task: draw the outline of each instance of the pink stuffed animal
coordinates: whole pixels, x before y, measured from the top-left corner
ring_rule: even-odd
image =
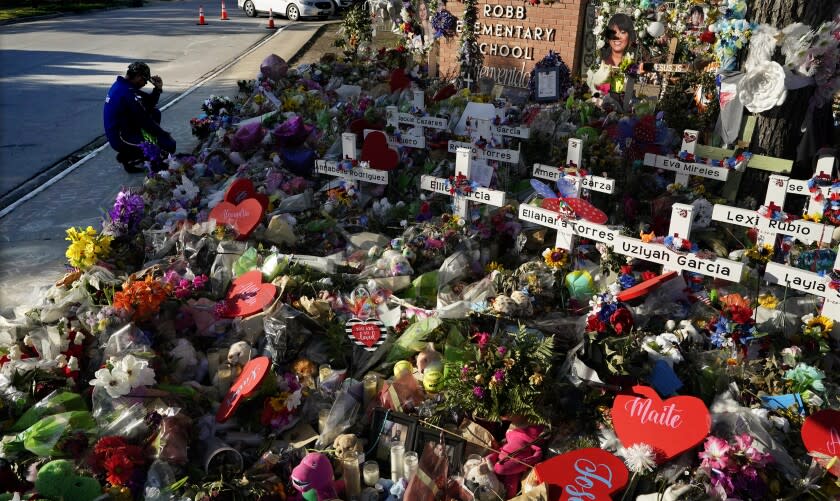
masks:
[[[543,430],[543,426],[529,425],[521,427],[511,424],[506,433],[506,442],[501,448],[501,454],[494,453],[487,456],[488,461],[493,465],[493,470],[505,486],[508,499],[515,497],[519,489],[521,478],[528,469],[528,465],[535,466],[542,458],[542,449],[537,444],[539,437]],[[514,461],[508,458],[515,458],[519,461]]]
[[[300,463],[293,470],[291,475],[292,485],[302,494],[314,489],[317,493],[318,499],[320,501],[339,497],[335,486],[334,473],[330,460],[327,456],[316,452],[311,452],[306,455]]]

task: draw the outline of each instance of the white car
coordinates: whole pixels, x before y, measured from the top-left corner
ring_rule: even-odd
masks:
[[[254,17],[261,13],[268,13],[270,8],[273,14],[284,16],[291,21],[297,21],[304,17],[313,17],[326,18],[333,14],[333,5],[331,0],[237,0],[237,5],[244,11],[247,16]]]

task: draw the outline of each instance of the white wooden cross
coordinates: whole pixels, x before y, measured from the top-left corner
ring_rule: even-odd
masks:
[[[574,246],[574,237],[578,236],[613,245],[618,232],[604,225],[596,224],[583,220],[563,219],[556,212],[527,204],[520,204],[519,219],[558,230],[554,246],[572,251]],[[587,176],[583,178],[571,175],[563,177],[563,172],[557,168],[535,163],[533,176],[553,181],[562,178],[574,183],[576,191],[575,196],[580,193],[581,186],[587,188],[591,186],[597,191],[608,193],[614,192],[614,180],[595,176]],[[582,140],[571,138],[567,152],[566,165],[574,164],[580,167],[582,163]]]
[[[388,135],[388,142],[391,147],[402,146],[420,149],[425,149],[425,140],[424,127],[439,129],[444,129],[448,128],[448,124],[445,119],[439,118],[427,123],[417,123],[418,116],[408,113],[399,113],[397,106],[386,106],[386,124],[399,131],[400,124],[413,125],[411,129],[403,133],[392,135]],[[424,98],[424,94],[422,90],[414,90],[412,102],[413,107],[419,110],[425,110]],[[365,136],[370,131],[364,130]]]
[[[508,163],[518,163],[520,156],[519,150],[514,150],[488,147],[484,148],[479,148],[474,143],[451,140],[448,143],[448,152],[453,153],[459,148],[468,148],[476,159],[493,160]],[[485,138],[489,144],[495,132],[498,136],[502,135],[506,132],[514,134],[523,132],[518,128],[508,128],[493,126],[491,121],[486,119],[475,119],[476,125],[470,132],[473,142],[481,137]]]
[[[361,182],[377,184],[388,184],[388,172],[380,170],[372,169],[364,165],[355,166],[350,169],[340,169],[340,161],[316,160],[314,171],[319,174],[323,174],[336,177],[341,177],[352,183],[357,187],[357,182]],[[352,133],[342,133],[342,150],[343,160],[348,159],[353,160],[357,159],[356,135]]]
[[[805,209],[806,214],[823,214],[824,204],[823,200],[817,200],[817,194],[810,191],[808,185],[808,180],[788,180],[787,193],[790,194],[805,195],[809,196],[809,202]],[[835,157],[831,156],[828,156],[818,159],[815,171],[815,176],[826,176],[831,180],[834,172]],[[830,195],[830,187],[826,186],[819,189],[824,199]]]
[[[661,243],[645,242],[635,238],[617,235],[613,252],[642,260],[663,264],[663,271],[673,270],[688,271],[704,275],[736,282],[740,281],[743,268],[743,263],[721,258],[710,259],[698,257],[695,253],[684,253],[671,250]],[[669,229],[670,235],[689,240],[694,207],[686,204],[674,204],[672,208],[672,215]]]
[[[764,280],[824,298],[821,314],[835,321],[835,327],[832,332],[836,337],[840,332],[840,291],[829,286],[832,279],[828,276],[770,261],[766,266]],[[840,270],[840,253],[834,263],[834,270]]]
[[[730,169],[725,166],[718,167],[700,163],[688,162],[683,161],[678,158],[647,153],[644,158],[644,165],[650,166],[662,169],[677,172],[675,182],[683,186],[688,185],[690,175],[694,175],[725,182],[729,174]],[[695,149],[699,135],[698,131],[690,130],[685,130],[683,135],[682,150],[694,155]],[[744,168],[747,166],[743,165],[739,168]]]
[[[449,180],[424,174],[421,178],[421,189],[446,195],[453,196],[456,214],[470,222],[470,202],[476,202],[501,207],[505,204],[505,192],[481,187],[477,187],[466,193],[451,193]],[[472,160],[470,150],[465,148],[459,148],[456,152],[455,174],[456,178],[460,174],[464,176],[469,180]]]

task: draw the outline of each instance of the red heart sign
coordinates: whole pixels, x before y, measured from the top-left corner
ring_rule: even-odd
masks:
[[[643,297],[660,286],[663,283],[675,278],[677,275],[677,271],[671,271],[663,275],[659,275],[620,292],[616,297],[620,301],[629,301]]]
[[[237,379],[234,383],[221,403],[216,416],[216,421],[222,423],[228,420],[235,411],[242,399],[251,396],[258,388],[268,373],[270,362],[269,358],[265,356],[261,356],[251,360],[246,363]]]
[[[572,208],[577,216],[581,218],[596,224],[604,224],[607,222],[608,218],[606,214],[586,200],[578,198],[564,198],[565,202]]]
[[[249,198],[236,205],[226,201],[221,202],[212,209],[209,215],[209,219],[214,219],[219,224],[226,224],[232,226],[238,234],[237,240],[243,240],[247,238],[261,220],[263,211],[261,204],[253,198]]]
[[[585,499],[593,501],[610,501],[614,493],[621,491],[628,482],[629,472],[622,460],[614,455],[599,448],[586,448],[573,451],[554,457],[535,466],[536,474],[539,481],[548,484],[550,501],[558,500],[563,501],[579,499]]]
[[[272,284],[262,282],[262,272],[259,270],[253,270],[243,274],[234,280],[231,288],[226,295],[226,299],[230,305],[225,312],[225,316],[229,318],[244,317],[261,311],[272,302],[276,293],[276,287]]]
[[[389,171],[394,169],[399,163],[399,154],[388,146],[387,137],[385,133],[380,131],[372,131],[365,137],[360,159],[369,162],[372,169]]]
[[[695,397],[685,396],[673,397],[663,401],[653,388],[645,386],[634,386],[631,394],[621,394],[616,397],[612,409],[613,424],[617,435],[625,447],[640,443],[648,444],[654,449],[659,463],[674,457],[697,445],[708,435],[711,425],[710,415],[703,401]]]
[[[268,209],[269,199],[265,194],[257,192],[251,180],[246,178],[239,178],[232,183],[226,192],[223,201],[233,204],[237,204],[248,198],[255,198],[260,204],[264,213]]]
[[[840,457],[840,411],[827,409],[817,412],[806,419],[801,430],[801,437],[808,452],[812,454],[823,467],[827,467],[833,458]],[[835,460],[829,470],[835,476],[840,477],[840,464]]]
[[[390,91],[392,92],[408,88],[410,85],[410,80],[407,75],[403,68],[398,68],[392,72],[390,80]]]
[[[368,319],[364,320],[357,318],[352,318],[346,322],[345,330],[348,336],[352,341],[363,348],[368,351],[375,351],[387,338],[387,330],[382,322],[376,319]]]
[[[382,123],[372,123],[364,118],[359,118],[361,119],[356,119],[350,122],[349,131],[361,137],[366,129],[375,130],[380,130],[384,127]]]

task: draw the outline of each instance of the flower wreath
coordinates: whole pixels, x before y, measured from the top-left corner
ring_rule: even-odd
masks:
[[[451,195],[465,196],[475,191],[479,186],[477,182],[471,180],[459,172],[456,176],[450,176],[446,182],[446,188]]]

